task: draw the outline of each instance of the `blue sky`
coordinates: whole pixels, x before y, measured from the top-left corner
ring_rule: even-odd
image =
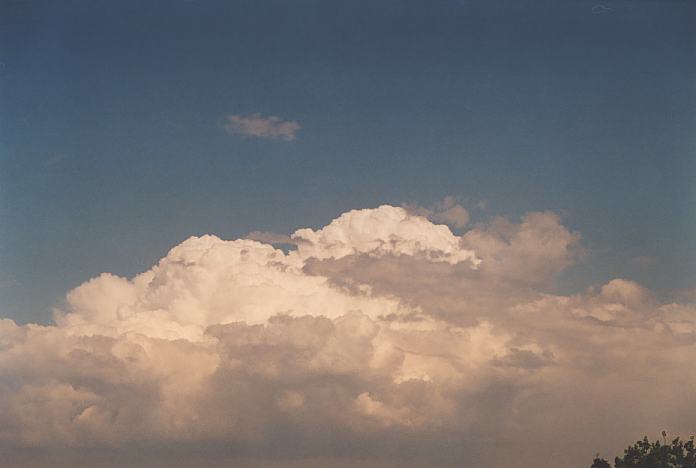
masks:
[[[3,2],[0,26],[0,315],[21,321],[48,321],[51,309],[69,289],[103,271],[129,276],[146,269],[189,235],[211,233],[230,239],[257,229],[285,233],[304,226],[318,227],[348,209],[409,202],[429,206],[448,195],[459,197],[477,220],[500,214],[516,217],[527,211],[548,209],[564,213],[564,223],[581,233],[589,255],[557,287],[569,292],[619,276],[636,280],[664,294],[696,285],[696,59],[696,6],[688,1],[380,1],[266,1],[198,2],[29,1]],[[225,116],[257,114],[300,124],[294,139],[256,138],[224,131]]]

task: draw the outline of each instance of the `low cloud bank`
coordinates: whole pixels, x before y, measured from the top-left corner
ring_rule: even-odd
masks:
[[[213,236],[193,237],[176,246],[153,268],[129,280],[106,273],[68,292],[66,310],[56,311],[55,326],[21,325],[0,319],[0,453],[6,454],[0,466],[42,466],[44,458],[56,466],[230,466],[390,466],[552,467],[584,465],[597,450],[612,454],[640,435],[664,429],[685,436],[696,427],[696,370],[696,305],[692,302],[659,303],[648,290],[631,281],[619,278],[577,295],[563,296],[544,293],[554,276],[581,257],[580,236],[563,226],[559,217],[549,212],[529,213],[517,223],[502,217],[471,227],[460,236],[411,210],[385,206],[345,213],[320,230],[300,229],[290,237],[298,248],[286,253],[266,243],[248,239],[225,241]],[[469,222],[465,210],[447,201],[433,217],[462,229]]]

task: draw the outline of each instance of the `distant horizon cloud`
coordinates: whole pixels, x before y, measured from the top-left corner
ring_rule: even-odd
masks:
[[[297,121],[285,120],[275,115],[264,116],[258,113],[248,115],[233,114],[225,116],[221,125],[228,134],[237,135],[267,139],[278,139],[288,141],[294,141],[298,132],[302,127]]]
[[[696,423],[689,410],[696,404],[696,374],[689,372],[696,357],[696,304],[692,290],[684,291],[676,302],[662,302],[650,290],[626,278],[614,278],[576,295],[550,293],[555,277],[584,257],[580,234],[562,225],[561,217],[551,211],[529,212],[517,220],[497,216],[468,228],[468,213],[450,196],[429,210],[387,206],[347,211],[320,229],[300,228],[290,236],[260,231],[230,242],[211,235],[190,238],[175,246],[152,268],[130,279],[106,272],[67,292],[65,306],[55,311],[54,324],[43,326],[0,319],[0,448],[7,466],[42,466],[44,456],[56,467],[121,466],[329,466],[519,468],[588,465],[594,453],[618,453],[627,443],[658,430],[688,436]],[[294,243],[298,248],[286,252],[272,246],[276,243]],[[96,458],[101,452],[115,455],[113,465]],[[457,236],[444,222],[463,228]]]

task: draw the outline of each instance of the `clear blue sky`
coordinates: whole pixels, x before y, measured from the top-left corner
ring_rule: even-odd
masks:
[[[565,212],[565,223],[581,232],[589,256],[567,274],[565,290],[579,289],[615,277],[632,278],[663,293],[696,285],[696,3],[691,1],[552,0],[420,1],[4,1],[0,2],[0,315],[25,321],[46,321],[67,290],[103,271],[130,276],[151,266],[171,247],[191,235],[209,233],[232,239],[255,229],[287,233],[299,227],[321,225],[347,209],[408,202],[429,205],[450,194],[474,204],[485,199],[487,210],[472,210],[475,220],[500,213],[515,217],[527,211],[548,209]],[[243,137],[225,132],[220,123],[226,115],[274,115],[302,126],[294,140]],[[634,262],[634,257],[650,257],[652,261]]]

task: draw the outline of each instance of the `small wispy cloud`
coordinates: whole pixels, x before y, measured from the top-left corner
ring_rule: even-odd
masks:
[[[258,113],[245,116],[237,114],[225,116],[222,126],[228,134],[241,135],[260,138],[277,139],[292,141],[296,139],[296,135],[301,127],[299,123],[295,121],[284,120],[276,116],[264,116]]]
[[[615,10],[613,8],[606,6],[602,4],[597,4],[592,7],[592,14],[604,14],[611,13]]]

